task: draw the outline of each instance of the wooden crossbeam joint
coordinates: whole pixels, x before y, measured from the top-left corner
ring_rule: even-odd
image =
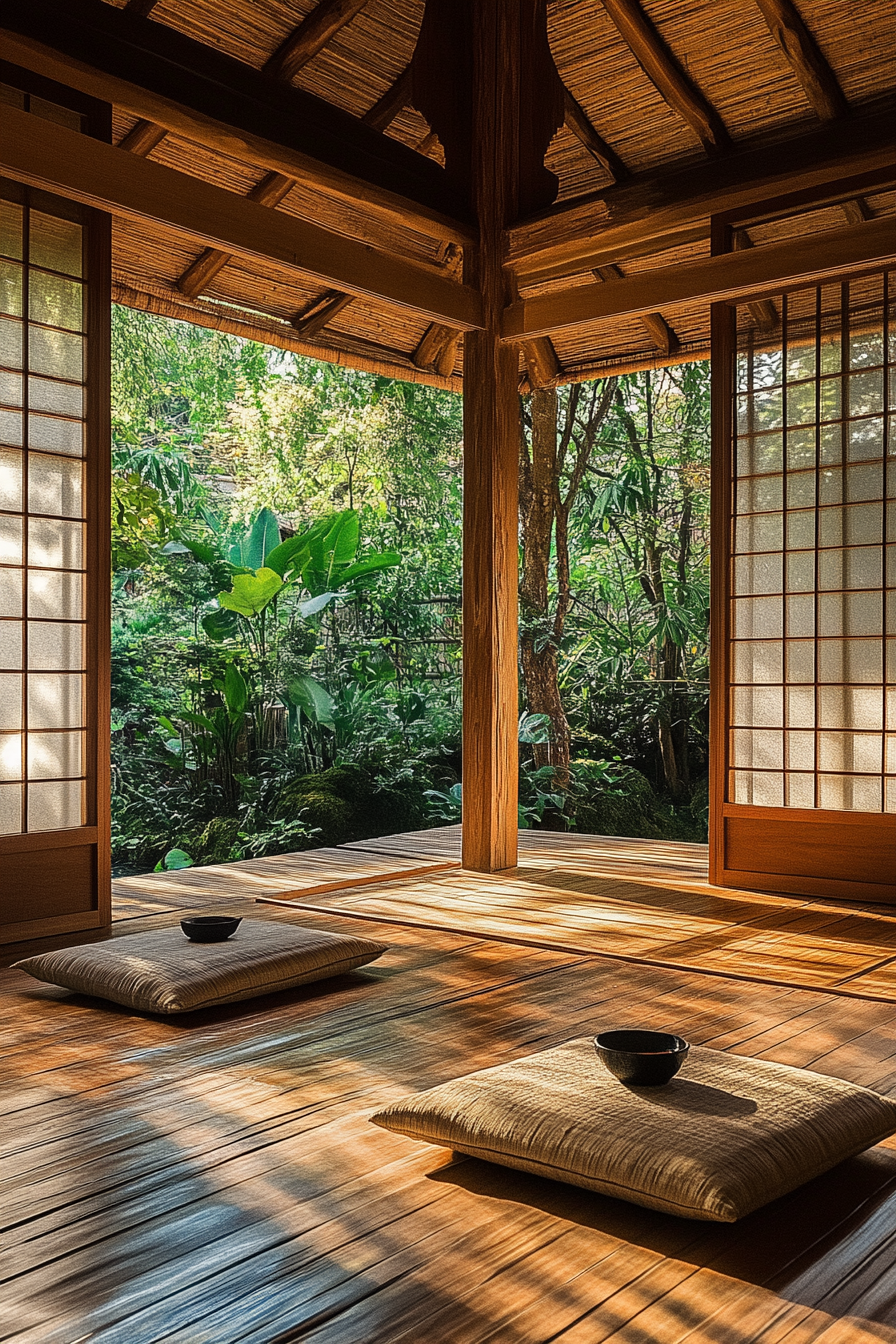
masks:
[[[834,72],[820,50],[792,0],[755,0],[772,35],[794,72],[816,114],[823,120],[832,120],[846,115],[849,109],[846,99]]]
[[[321,0],[317,5],[284,41],[269,59],[263,68],[264,72],[276,79],[290,83],[302,68],[327,45],[332,38],[365,7],[367,0]]]
[[[167,134],[165,128],[141,118],[122,139],[117,147],[140,157],[146,157],[160,144]]]
[[[218,249],[205,249],[187,269],[177,282],[177,288],[188,298],[195,299],[206,289],[231,259],[232,254]],[[281,174],[269,173],[247,194],[246,199],[267,207],[274,207],[282,201],[294,185],[294,180]]]
[[[526,366],[529,384],[532,389],[539,389],[554,386],[562,376],[562,369],[553,344],[549,338],[545,337],[529,341],[521,342],[521,348]]]
[[[730,142],[728,133],[718,113],[688,77],[636,0],[603,0],[604,6],[640,66],[667,103],[694,131],[707,152],[714,153],[727,147]]]
[[[669,356],[677,352],[680,347],[679,339],[660,312],[641,314],[639,319],[653,344],[660,353]],[[603,281],[615,280],[624,278],[624,274],[619,266],[611,263],[594,268],[592,273],[599,279]]]

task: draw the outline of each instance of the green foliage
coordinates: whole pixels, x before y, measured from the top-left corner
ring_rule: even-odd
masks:
[[[113,410],[113,825],[115,862],[131,869],[153,868],[178,849],[200,865],[452,822],[460,817],[462,759],[460,739],[461,403],[455,395],[301,359],[217,333],[116,308]],[[570,526],[573,601],[559,653],[560,683],[574,738],[570,787],[560,793],[531,757],[549,731],[544,717],[521,706],[520,825],[699,838],[706,821],[701,786],[673,804],[666,795],[657,745],[657,718],[668,710],[687,721],[693,775],[705,770],[707,379],[703,365],[623,379],[604,434],[595,442]],[[674,686],[663,679],[672,649],[678,650]]]

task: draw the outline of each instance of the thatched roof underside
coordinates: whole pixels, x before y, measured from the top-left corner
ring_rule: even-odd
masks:
[[[220,328],[312,356],[403,378],[460,388],[462,341],[442,348],[440,370],[420,354],[428,323],[384,304],[358,298],[345,303],[319,331],[301,332],[301,317],[322,298],[321,284],[276,267],[232,259],[195,298],[187,297],[177,284],[200,251],[172,230],[117,219],[114,228],[115,298],[124,304]],[[776,41],[756,0],[642,0],[642,9],[682,70],[717,114],[728,140],[721,153],[746,140],[794,135],[822,124],[806,90]],[[559,74],[571,94],[630,175],[668,169],[707,159],[707,149],[646,74],[601,0],[555,0],[549,6],[549,35]],[[294,77],[294,84],[361,118],[393,84],[413,55],[424,0],[369,0]],[[710,347],[707,303],[663,309],[660,315],[672,336],[664,344],[654,325],[638,317],[600,321],[553,337],[561,381],[703,357]],[[892,36],[894,0],[798,0],[798,9],[852,112],[872,102],[896,83]],[[260,69],[316,5],[309,0],[157,0],[150,17]],[[265,171],[167,133],[147,157],[245,196],[265,177]],[[561,202],[612,188],[612,178],[573,131],[564,126],[549,148],[547,164],[559,177]],[[297,183],[274,208],[365,239],[365,216],[323,199]],[[405,106],[385,133],[440,161],[441,149],[420,113]],[[435,240],[395,227],[394,252],[432,265],[457,266],[457,258]],[[707,240],[662,253],[618,261],[617,276],[694,260],[710,253]],[[777,241],[798,226],[810,232],[847,223],[839,208],[796,226],[783,222],[751,229],[746,245]],[[896,211],[894,193],[881,191],[862,199],[866,219]],[[526,290],[525,295],[596,280],[589,271]],[[134,127],[135,118],[115,109],[113,140],[119,144]]]

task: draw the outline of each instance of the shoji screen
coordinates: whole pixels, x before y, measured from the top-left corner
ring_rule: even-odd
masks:
[[[722,884],[883,900],[896,900],[896,417],[896,275],[891,272],[775,297],[776,324],[764,329],[744,310],[717,312],[714,374],[726,382],[717,402],[717,552],[716,653],[716,805],[713,830],[713,877]]]
[[[0,180],[0,941],[99,926],[108,918],[108,815],[107,678],[104,672],[108,654],[108,423],[109,219],[62,200]]]

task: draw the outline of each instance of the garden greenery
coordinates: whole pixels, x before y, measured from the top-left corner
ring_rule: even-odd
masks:
[[[123,309],[114,310],[113,470],[113,849],[119,871],[252,857],[453,822],[460,816],[463,774],[460,731],[461,401],[452,393],[322,364],[218,333]],[[708,448],[708,375],[700,364],[560,392],[538,412],[566,453],[554,455],[561,535],[542,517],[537,542],[545,564],[538,609],[521,612],[523,650],[541,678],[522,682],[520,825],[699,840],[705,833]],[[570,765],[560,773],[550,753],[565,732]],[[553,702],[536,703],[545,667],[557,686]],[[524,513],[521,528],[521,563],[537,538]],[[532,438],[532,406],[521,403],[521,435]]]

